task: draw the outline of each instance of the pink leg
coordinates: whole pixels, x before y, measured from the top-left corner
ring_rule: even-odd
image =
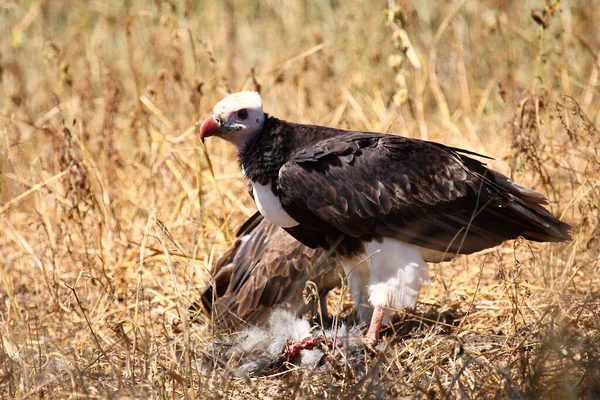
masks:
[[[381,328],[382,320],[384,315],[384,311],[385,311],[383,306],[375,306],[372,317],[365,339],[366,343],[372,347],[376,346],[379,340],[379,333]]]

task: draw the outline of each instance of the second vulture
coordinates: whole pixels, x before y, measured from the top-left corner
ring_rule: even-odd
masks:
[[[267,320],[273,307],[282,307],[297,315],[305,314],[310,308],[304,300],[304,287],[309,280],[316,284],[322,315],[327,321],[326,294],[331,290],[340,286],[343,273],[342,267],[334,257],[329,257],[325,250],[308,248],[277,226],[264,219],[258,211],[244,223],[237,232],[237,239],[216,262],[213,267],[211,280],[202,290],[200,302],[194,303],[190,308],[193,314],[199,311],[205,311],[211,315],[217,329],[236,329],[247,323],[260,324]]]

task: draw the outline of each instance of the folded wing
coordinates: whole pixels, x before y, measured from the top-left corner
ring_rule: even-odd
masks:
[[[295,220],[304,221],[302,228],[290,233],[308,245],[331,246],[336,232],[340,235],[363,240],[384,237],[392,237],[433,251],[451,255],[472,253],[520,236],[537,241],[557,241],[568,240],[570,226],[560,221],[540,205],[547,201],[543,195],[519,185],[457,149],[453,149],[439,144],[395,136],[357,132],[330,138],[300,152],[281,168],[279,175],[280,196],[285,209]]]

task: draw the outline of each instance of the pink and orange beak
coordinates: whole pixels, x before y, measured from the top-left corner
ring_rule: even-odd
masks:
[[[211,115],[204,120],[201,125],[199,129],[199,134],[200,138],[203,143],[205,138],[218,134],[222,132],[222,125],[216,121],[214,117]]]

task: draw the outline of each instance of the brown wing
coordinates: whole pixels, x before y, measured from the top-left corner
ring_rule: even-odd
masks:
[[[202,301],[204,310],[213,315],[214,320],[219,328],[233,328],[245,322],[258,323],[265,318],[272,307],[280,305],[299,313],[304,309],[302,291],[308,280],[315,281],[322,295],[340,285],[342,271],[341,266],[332,257],[326,257],[325,250],[308,248],[280,228],[268,222],[257,212],[240,229],[238,239],[215,264],[212,282],[202,290]],[[197,309],[200,305],[196,304],[191,307]]]

